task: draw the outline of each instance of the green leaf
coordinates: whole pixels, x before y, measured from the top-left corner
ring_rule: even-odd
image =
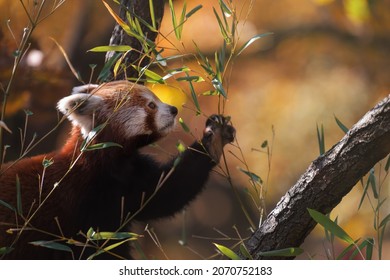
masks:
[[[1,205],[13,211],[16,211],[16,209],[12,206],[6,202],[0,199],[0,205]]]
[[[184,120],[180,117],[179,120],[179,122],[185,132],[188,133],[190,132],[190,128],[185,124]]]
[[[135,240],[139,238],[139,235],[134,233],[128,232],[94,232],[89,238],[92,240],[108,240],[106,239],[113,240],[120,240],[124,239],[131,240]]]
[[[250,39],[242,46],[241,47],[238,51],[236,56],[238,56],[248,47],[253,43],[258,40],[264,37],[275,34],[271,32],[266,32],[268,33],[259,34],[254,36]]]
[[[222,84],[221,81],[220,82],[217,78],[213,78],[215,79],[212,79],[212,84],[217,91],[219,93],[225,98],[227,98],[227,94],[224,89]]]
[[[234,252],[230,249],[222,245],[221,245],[214,243],[213,244],[215,245],[219,252],[220,252],[227,257],[232,260],[241,260],[241,258]]]
[[[105,82],[109,79],[111,75],[111,71],[112,67],[122,55],[121,53],[115,53],[104,65],[102,70],[100,72],[98,77],[98,81],[102,81]]]
[[[233,14],[232,10],[229,8],[223,0],[219,0],[219,4],[224,14],[229,17],[230,16]]]
[[[129,46],[125,45],[119,45],[115,46],[101,46],[95,47],[87,51],[90,52],[107,52],[111,51],[118,52],[127,52],[133,50],[133,48]]]
[[[369,178],[368,176],[367,184],[369,184],[371,186],[373,193],[375,199],[378,199],[379,195],[378,195],[376,183],[376,179],[374,171],[374,169],[373,167],[370,171]]]
[[[14,249],[11,247],[0,247],[0,256],[3,255],[4,255],[12,251]]]
[[[152,23],[153,28],[155,29],[157,28],[155,15],[154,10],[154,5],[153,0],[149,0],[149,4],[150,12]]]
[[[141,69],[141,74],[144,74],[147,78],[152,79],[148,82],[155,83],[164,84],[165,82],[163,78],[158,74],[153,71],[150,70],[144,67],[144,68]]]
[[[290,257],[297,256],[303,253],[303,249],[299,248],[291,247],[292,248],[287,248],[278,250],[274,250],[265,252],[260,252],[259,255],[264,256],[269,256],[286,257]]]
[[[86,259],[91,260],[97,256],[101,254],[109,251],[129,241],[134,240],[131,238],[116,243],[99,250],[95,253],[91,255]]]
[[[354,248],[355,248],[355,244],[351,244],[345,248],[337,257],[336,259],[339,260],[344,259],[344,258],[347,254],[349,252]]]
[[[132,33],[130,28],[129,25],[126,24],[112,9],[105,1],[102,1],[106,8],[109,12],[111,15],[115,20],[123,29],[127,34],[131,34]]]
[[[365,247],[366,247],[366,256],[365,256],[367,260],[372,260],[373,250],[374,244],[375,242],[373,238],[368,238],[363,242]]]
[[[385,171],[388,172],[390,167],[390,154],[385,165]]]
[[[253,258],[249,252],[247,248],[244,244],[240,244],[240,251],[242,255],[246,258],[250,260],[253,260]]]
[[[70,252],[72,252],[71,248],[63,244],[52,241],[36,241],[32,242],[28,242],[33,245],[47,248],[55,250]]]
[[[177,81],[198,82],[203,82],[205,81],[202,77],[198,76],[187,76],[185,77],[180,77],[176,79]]]
[[[355,244],[354,240],[338,225],[326,216],[319,212],[313,209],[308,209],[310,215],[313,219],[327,230],[344,241],[349,244]]]
[[[191,96],[193,100],[195,106],[197,110],[196,114],[199,115],[201,112],[200,107],[197,96],[195,90],[191,81],[187,81],[189,82],[190,92],[191,90]],[[188,78],[188,73],[186,73],[186,74]]]
[[[251,180],[260,184],[264,183],[263,182],[263,181],[260,176],[256,175],[256,174],[249,171],[243,169],[239,167],[239,170],[248,176]]]
[[[363,190],[363,194],[362,194],[359,205],[358,204],[358,209],[360,209],[360,207],[361,207],[365,197],[367,195],[368,187],[369,187],[368,180]],[[363,184],[362,178],[361,180],[362,184]]]
[[[231,40],[228,29],[230,27],[227,25],[225,26],[222,21],[220,17],[214,7],[213,10],[213,11],[218,22],[218,23],[220,30],[221,33],[227,45],[231,43]],[[223,15],[224,17],[224,12]]]
[[[179,24],[178,29],[179,39],[181,39],[183,30],[184,22],[186,18],[186,13],[187,3],[185,0],[184,2],[181,15]]]
[[[261,144],[261,148],[265,148],[268,147],[268,141],[266,140]]]
[[[317,131],[317,136],[319,145],[320,155],[323,155],[325,152],[325,143],[324,128],[322,124],[321,126],[321,130],[319,130],[318,123],[316,127]]]
[[[178,40],[180,40],[180,36],[179,32],[178,27],[176,16],[174,8],[172,1],[173,0],[169,0],[169,6],[171,14],[172,19],[172,23],[174,30],[175,35]]]
[[[386,226],[387,224],[390,220],[390,214],[388,214],[380,223],[379,228]]]
[[[186,19],[187,19],[193,15],[195,13],[202,8],[204,7],[200,4],[201,5],[198,5],[195,7],[185,15]]]
[[[207,91],[203,93],[202,94],[202,95],[207,96],[213,96],[218,95],[218,92],[214,90],[211,90]]]
[[[344,133],[347,133],[349,129],[335,116],[334,115],[337,124]]]
[[[173,69],[169,70],[168,69],[168,74],[166,75],[162,78],[164,81],[172,77],[177,74],[179,74],[185,72],[189,72],[190,70],[191,69],[186,66],[184,66],[182,67]]]
[[[112,147],[118,147],[123,148],[123,146],[119,144],[111,142],[101,142],[103,143],[99,143],[85,147],[83,151],[87,151],[98,150],[107,148]]]

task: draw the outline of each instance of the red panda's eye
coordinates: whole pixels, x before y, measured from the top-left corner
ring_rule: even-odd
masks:
[[[149,108],[153,110],[154,110],[158,107],[157,106],[154,102],[150,102],[148,105]]]

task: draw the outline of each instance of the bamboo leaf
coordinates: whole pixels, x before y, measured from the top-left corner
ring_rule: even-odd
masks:
[[[250,260],[253,260],[253,258],[249,252],[247,248],[244,244],[240,244],[240,251],[243,256]]]
[[[189,81],[190,90],[191,92],[191,96],[195,105],[195,106],[197,110],[196,114],[199,115],[201,112],[200,107],[197,96],[195,90],[191,81]],[[186,73],[187,77],[189,76],[188,73]]]
[[[33,245],[47,248],[55,250],[70,252],[72,252],[71,248],[63,244],[52,241],[36,241],[32,242],[28,242]]]
[[[245,43],[244,44],[238,51],[236,56],[238,56],[247,48],[253,43],[258,40],[264,37],[275,34],[271,32],[266,32],[268,33],[259,34],[254,36]]]
[[[132,33],[130,27],[117,15],[107,3],[103,0],[102,1],[103,3],[106,8],[117,23],[122,27],[125,32],[129,34]]]
[[[153,0],[149,0],[149,4],[150,12],[152,23],[153,28],[155,29],[157,28],[154,10],[154,5]]]
[[[99,74],[98,79],[99,81],[103,81],[104,82],[108,80],[111,75],[111,69],[112,67],[116,62],[122,54],[120,53],[116,53],[105,63],[103,68]]]
[[[205,81],[202,77],[198,76],[187,76],[185,77],[180,77],[175,80],[179,81],[198,82],[203,82]]]
[[[215,79],[212,79],[212,84],[217,91],[219,93],[225,98],[227,98],[227,94],[224,89],[222,84],[217,78],[213,78]]]
[[[338,225],[326,216],[319,212],[313,209],[308,209],[310,215],[313,219],[327,230],[344,241],[349,244],[355,244],[354,240]]]
[[[380,223],[379,228],[384,227],[385,227],[390,220],[390,214],[388,214]]]
[[[111,142],[101,142],[103,143],[99,143],[95,144],[85,147],[84,151],[89,151],[105,149],[111,147],[118,147],[123,148],[123,146],[119,144]]]
[[[214,243],[213,243],[216,247],[220,253],[221,253],[225,256],[232,260],[241,260],[241,258],[234,252],[230,249],[222,245],[221,245]]]
[[[335,116],[334,115],[337,124],[341,130],[345,133],[347,133],[349,129]]]
[[[162,77],[158,74],[153,71],[150,70],[146,68],[142,68],[141,73],[145,75],[147,78],[152,79],[148,81],[152,83],[158,83],[163,84],[165,83],[163,77]]]
[[[355,246],[354,244],[351,244],[345,248],[337,257],[336,259],[339,260],[344,259],[344,258],[350,250],[351,251],[354,247],[355,249],[354,245]]]
[[[378,199],[379,195],[378,194],[376,183],[376,178],[375,176],[374,169],[373,167],[370,171],[369,178],[368,176],[367,184],[369,184],[371,186],[373,193],[375,199]]]
[[[374,245],[374,239],[372,238],[368,238],[363,242],[365,243],[366,251],[366,259],[368,260],[372,260],[373,251]]]
[[[317,123],[316,130],[317,128],[317,133],[318,143],[319,145],[320,155],[323,155],[325,152],[325,143],[324,128],[322,124],[321,127],[321,131],[319,128]]]
[[[12,251],[14,249],[11,247],[0,247],[0,256],[3,255],[4,255]]]
[[[219,0],[219,4],[221,8],[221,9],[226,16],[229,17],[234,13],[232,11],[223,0]]]
[[[179,34],[177,21],[175,11],[173,5],[172,0],[169,0],[169,6],[171,14],[173,29],[174,27],[174,32],[177,39],[180,40],[180,38]]]
[[[109,251],[129,241],[134,240],[131,238],[124,240],[111,245],[106,247],[103,249],[98,250],[97,252],[93,254],[88,257],[88,260],[91,260],[97,256],[101,254]]]
[[[125,45],[119,45],[115,46],[98,46],[93,48],[87,51],[90,52],[107,52],[111,51],[118,52],[125,52],[133,50],[133,48],[129,46]]]
[[[0,205],[1,205],[13,211],[16,211],[16,209],[12,206],[6,202],[2,200],[0,200]]]
[[[200,4],[201,5],[198,5],[195,7],[185,15],[186,19],[187,19],[197,12],[199,10],[204,7]]]
[[[120,240],[124,239],[131,240],[135,240],[139,238],[139,235],[131,232],[94,232],[94,234],[91,234],[89,238],[92,240],[108,240],[106,239],[115,240]]]
[[[264,256],[271,256],[288,257],[297,256],[303,253],[303,249],[299,248],[291,247],[292,248],[287,248],[283,249],[270,251],[264,252],[260,252],[259,255]]]
[[[231,40],[227,30],[228,27],[227,26],[225,27],[220,17],[214,7],[213,10],[218,23],[220,30],[221,33],[227,45],[231,43]]]
[[[207,91],[203,93],[202,94],[202,95],[207,96],[213,96],[218,95],[218,92],[214,90],[211,90]]]
[[[178,29],[179,36],[180,40],[182,38],[182,34],[184,25],[185,17],[186,19],[186,13],[187,3],[185,0],[184,2],[181,15],[179,24]]]
[[[263,182],[263,181],[260,176],[256,175],[256,174],[249,171],[245,170],[241,168],[239,168],[239,170],[248,176],[251,180],[260,184],[264,183]]]
[[[390,154],[385,165],[385,171],[388,172],[390,167]]]

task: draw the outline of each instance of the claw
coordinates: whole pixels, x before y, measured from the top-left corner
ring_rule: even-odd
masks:
[[[203,141],[208,152],[211,156],[215,162],[218,162],[221,155],[223,151],[223,147],[227,144],[234,141],[235,135],[235,128],[230,124],[230,117],[225,117],[221,115],[211,115],[206,122],[206,127],[204,133]]]

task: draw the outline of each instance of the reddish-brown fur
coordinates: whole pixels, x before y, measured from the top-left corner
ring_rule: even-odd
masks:
[[[63,148],[52,153],[23,159],[17,162],[4,165],[0,172],[0,199],[15,208],[15,212],[0,204],[0,247],[12,247],[12,251],[2,257],[25,259],[48,259],[85,258],[95,252],[96,248],[84,251],[82,247],[66,244],[72,249],[73,253],[33,246],[30,242],[46,240],[60,242],[64,238],[85,241],[80,232],[86,233],[90,227],[103,231],[115,231],[121,226],[120,217],[135,213],[140,209],[142,201],[154,196],[136,217],[139,221],[172,215],[184,207],[201,191],[210,171],[219,159],[223,146],[233,140],[234,128],[227,124],[223,117],[208,120],[206,132],[201,142],[196,142],[180,156],[180,162],[161,188],[155,194],[156,187],[163,174],[168,174],[174,165],[175,159],[163,165],[158,164],[149,157],[138,152],[138,148],[153,142],[165,135],[169,130],[158,130],[156,115],[163,105],[173,120],[177,112],[176,108],[162,103],[156,98],[159,107],[150,106],[150,96],[157,98],[145,88],[125,81],[106,84],[91,93],[104,99],[104,103],[91,111],[87,103],[74,110],[78,117],[93,116],[94,127],[106,123],[105,127],[101,130],[90,144],[109,142],[116,143],[122,146],[84,152],[80,152],[84,140],[79,126],[74,124],[71,135]],[[130,118],[145,115],[126,116],[136,107],[142,107],[146,114],[143,130],[152,132],[129,137],[122,126],[134,120]],[[16,214],[18,208],[16,185],[17,177],[20,182],[22,213]],[[130,257],[127,246],[120,246],[115,252],[115,257]],[[49,160],[54,162],[44,170],[43,160]],[[107,254],[102,254],[106,258],[114,256]],[[43,189],[40,194],[40,183]]]

